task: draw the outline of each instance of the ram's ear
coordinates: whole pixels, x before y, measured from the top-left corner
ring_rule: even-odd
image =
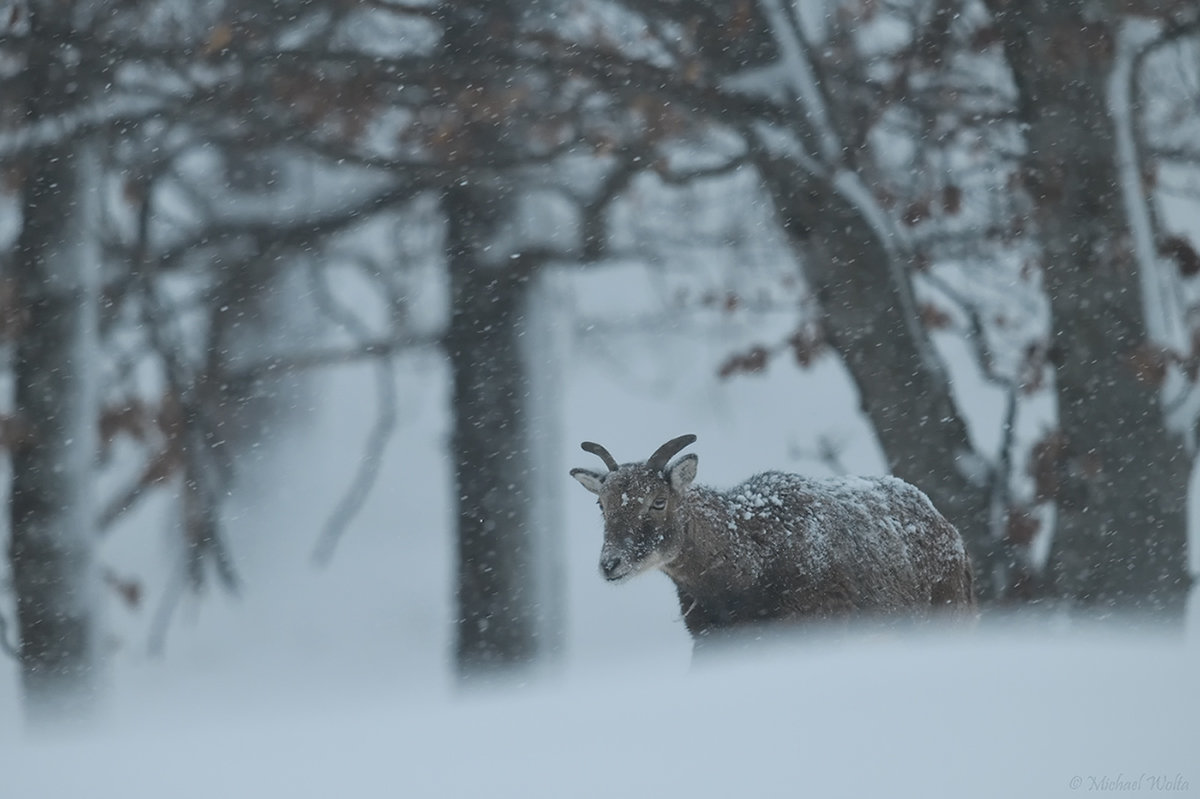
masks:
[[[698,462],[698,456],[694,454],[688,454],[681,458],[668,469],[668,477],[671,488],[677,493],[681,493],[687,489],[696,477]]]
[[[582,468],[575,468],[570,471],[571,476],[575,478],[578,482],[591,492],[598,495],[600,492],[604,476],[598,473]]]

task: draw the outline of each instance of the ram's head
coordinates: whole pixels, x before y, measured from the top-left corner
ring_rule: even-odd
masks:
[[[696,435],[688,434],[673,439],[660,447],[645,462],[618,464],[605,448],[592,442],[584,442],[581,448],[602,458],[609,471],[600,472],[579,468],[571,470],[571,475],[596,496],[604,518],[604,540],[600,560],[600,571],[607,581],[621,581],[670,562],[679,554],[683,532],[677,511],[696,474],[698,459],[694,454],[687,455],[668,466],[671,457],[696,440]]]

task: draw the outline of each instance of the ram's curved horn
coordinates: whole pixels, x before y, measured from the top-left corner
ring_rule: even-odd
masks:
[[[611,454],[602,446],[593,442],[586,441],[581,444],[581,448],[585,451],[601,458],[610,471],[616,471],[618,468],[618,464]]]
[[[669,460],[681,450],[697,440],[697,436],[693,434],[686,434],[670,440],[657,449],[647,462],[647,466],[656,471],[662,471]]]

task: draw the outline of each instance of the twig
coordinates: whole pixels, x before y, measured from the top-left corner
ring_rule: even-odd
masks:
[[[150,656],[157,657],[162,656],[171,619],[182,598],[186,584],[187,557],[185,552],[169,578],[160,601],[153,617],[147,643],[147,651]]]
[[[1015,443],[1015,422],[1019,404],[1019,391],[1015,383],[1010,385],[1006,399],[1006,408],[1001,430],[1001,444],[996,465],[991,474],[991,492],[989,514],[993,537],[997,540],[1005,540],[1011,493],[1010,478],[1013,451]]]
[[[605,177],[596,195],[581,206],[580,221],[582,247],[581,258],[588,261],[599,261],[605,256],[607,248],[607,211],[613,199],[626,190],[636,176],[643,172],[643,158],[649,154],[640,148],[623,152],[615,167]]]
[[[137,478],[106,505],[100,515],[96,525],[97,533],[102,536],[108,533],[116,522],[136,506],[148,486],[140,473]]]
[[[314,246],[318,241],[358,224],[368,215],[407,203],[427,185],[422,183],[415,187],[407,183],[403,186],[384,189],[349,207],[310,216],[298,221],[284,223],[269,219],[232,219],[205,226],[202,231],[185,240],[177,242],[156,256],[154,266],[157,271],[165,271],[175,268],[181,260],[203,247],[208,247],[247,238],[264,245],[293,250],[301,250]]]
[[[313,554],[314,563],[320,566],[328,565],[333,556],[333,551],[342,535],[361,510],[377,480],[383,459],[396,427],[397,418],[394,376],[390,361],[382,358],[376,365],[377,404],[377,415],[371,430],[356,474],[348,489],[326,521],[318,538]]]
[[[793,444],[789,448],[790,456],[798,460],[813,460],[821,464],[833,474],[841,476],[846,476],[850,472],[842,462],[841,455],[844,445],[844,441],[836,441],[829,434],[822,434],[818,437],[815,449],[810,449]]]
[[[976,361],[979,365],[983,375],[990,383],[1007,388],[1015,388],[1015,380],[999,373],[996,369],[994,356],[988,346],[982,317],[977,306],[943,279],[930,272],[921,276],[927,283],[953,302],[967,315],[968,323],[964,336],[974,351]]]
[[[365,341],[346,347],[334,347],[327,349],[277,355],[227,373],[228,379],[233,381],[289,374],[306,370],[347,364],[366,359],[375,359],[387,357],[409,349],[434,347],[441,343],[440,334],[412,334],[390,338]]]
[[[397,423],[395,377],[392,361],[386,354],[376,359],[376,378],[377,400],[376,416],[354,479],[326,521],[318,537],[312,556],[315,566],[326,566],[331,561],[334,550],[342,535],[361,510],[377,480],[386,450],[395,430]],[[322,313],[361,341],[368,339],[371,332],[359,318],[336,302],[324,278],[313,264],[308,272],[318,306]]]

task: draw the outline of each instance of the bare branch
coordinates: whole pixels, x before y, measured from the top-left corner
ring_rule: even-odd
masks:
[[[127,487],[113,498],[105,507],[101,513],[96,525],[97,532],[102,536],[111,531],[113,525],[136,506],[144,495],[147,489],[157,483],[147,481],[144,471]]]
[[[987,342],[982,315],[976,305],[938,276],[930,272],[922,276],[925,281],[956,304],[967,317],[967,329],[962,333],[974,351],[975,359],[979,366],[984,377],[992,384],[1011,389],[1016,388],[1016,381],[1001,374],[996,367],[995,359]]]
[[[133,96],[122,98],[105,97],[91,105],[51,119],[46,119],[34,124],[26,124],[15,131],[0,131],[0,159],[9,158],[38,148],[59,144],[72,138],[119,122],[136,120],[163,113],[171,104],[160,99],[143,96]]]
[[[177,315],[169,312],[145,268],[147,256],[153,191],[146,190],[139,216],[139,227],[133,269],[140,292],[143,321],[153,348],[163,362],[166,379],[183,418],[183,441],[173,442],[182,452],[185,477],[183,486],[184,522],[193,581],[200,578],[199,558],[208,553],[214,557],[218,575],[228,590],[236,593],[238,580],[226,546],[220,534],[216,511],[222,491],[214,484],[214,479],[224,483],[229,479],[214,457],[208,442],[221,440],[196,391],[204,378],[182,361],[184,335],[179,328]]]
[[[393,437],[397,421],[395,380],[389,359],[379,359],[376,365],[377,413],[375,421],[368,435],[367,442],[356,473],[348,489],[326,521],[318,537],[313,553],[313,562],[319,566],[326,566],[331,561],[334,549],[343,534],[361,510],[377,480],[387,447]]]
[[[277,376],[332,366],[349,364],[368,359],[386,358],[408,350],[435,347],[441,345],[441,336],[437,334],[408,334],[385,339],[367,341],[346,347],[334,347],[324,350],[282,354],[227,372],[228,377],[232,380],[249,380],[262,377]]]
[[[992,468],[991,479],[991,492],[989,508],[989,519],[993,538],[999,541],[1005,538],[1009,511],[1011,504],[1011,487],[1010,483],[1015,442],[1015,422],[1019,404],[1019,387],[1014,383],[1008,386],[1004,418],[1001,425],[1001,442],[996,465]]]
[[[394,367],[390,357],[380,355],[375,362],[375,372],[377,399],[376,418],[367,439],[358,469],[349,487],[326,521],[318,537],[312,556],[315,565],[326,566],[332,558],[334,550],[342,535],[361,510],[377,480],[384,456],[395,431],[397,419],[397,402]],[[322,312],[353,336],[363,342],[371,333],[358,317],[337,303],[322,275],[314,265],[309,270],[310,284]]]
[[[1168,160],[1186,163],[1193,165],[1200,164],[1200,147],[1194,149],[1181,147],[1165,147],[1153,146],[1146,149],[1148,154],[1162,160]]]
[[[819,463],[835,475],[844,476],[850,473],[842,461],[842,454],[845,448],[845,442],[827,433],[823,433],[818,436],[815,448],[811,449],[792,443],[789,447],[789,457],[798,460],[812,460]]]
[[[249,238],[265,246],[275,246],[293,249],[309,246],[321,239],[342,231],[358,223],[371,214],[407,202],[429,186],[421,181],[387,189],[372,196],[350,207],[283,224],[271,219],[232,220],[224,223],[208,225],[195,235],[170,247],[155,258],[156,269],[169,269],[198,249],[243,238]]]
[[[183,597],[186,586],[187,560],[186,555],[182,555],[167,581],[163,594],[152,619],[147,644],[147,653],[153,657],[161,656],[165,648],[166,637],[170,626],[170,621]]]

